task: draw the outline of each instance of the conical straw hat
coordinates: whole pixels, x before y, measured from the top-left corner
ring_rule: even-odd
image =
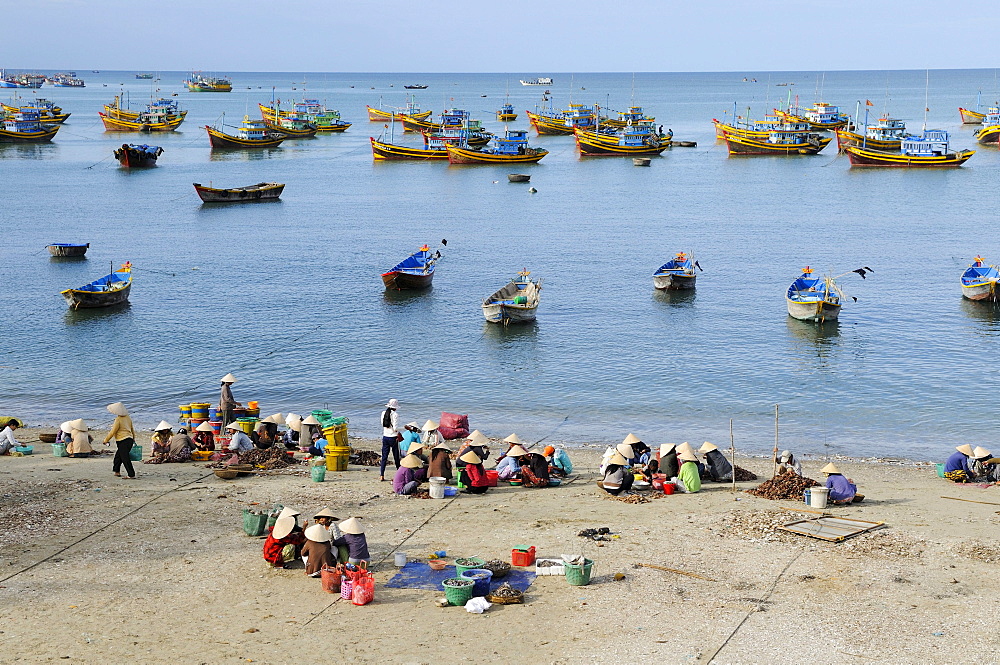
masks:
[[[662,458],[670,454],[675,451],[676,444],[665,443],[660,445],[660,457]]]
[[[74,430],[84,432],[88,432],[88,427],[84,420],[81,418],[68,422],[69,426]]]
[[[697,456],[692,452],[685,451],[680,453],[679,459],[686,462],[697,462]]]
[[[481,464],[482,460],[475,452],[470,450],[459,458],[460,460],[469,464]]]
[[[60,426],[60,430],[65,433],[68,433],[72,431],[72,421],[65,421]]]
[[[433,420],[429,419],[423,424],[422,430],[427,431],[435,430],[439,428],[439,423]]]
[[[339,524],[340,531],[344,533],[357,535],[365,533],[363,527],[356,517],[351,517]]]
[[[446,443],[442,441],[443,442],[439,443],[433,447],[433,450],[445,450],[451,452],[450,448]]]
[[[280,513],[279,512],[278,518],[287,517],[295,517],[301,514],[301,512],[289,507],[284,507]]]
[[[402,467],[413,469],[419,468],[423,465],[420,459],[414,455],[408,454],[399,462]]]
[[[232,375],[234,374],[229,373],[223,377],[220,381],[223,383],[233,383],[237,382],[237,381],[236,377]]]
[[[309,425],[320,425],[320,423],[313,415],[309,415],[309,416],[302,420],[300,424]]]
[[[619,452],[615,452],[608,460],[608,464],[613,465],[624,465],[627,463],[627,459]]]
[[[616,447],[617,452],[627,459],[634,457],[635,453],[634,448],[629,444],[618,444]]]
[[[226,429],[229,430],[238,431],[242,431],[242,429],[240,425],[236,422],[232,422],[226,426]]]
[[[474,430],[467,439],[468,442],[474,445],[488,445],[490,440],[478,430]]]
[[[517,433],[513,433],[502,441],[518,445],[522,444],[521,439],[515,434]]]
[[[283,423],[284,419],[283,414],[279,413],[275,413],[261,421],[264,422],[279,425]]]
[[[214,432],[214,429],[208,421],[203,421],[196,429],[197,431],[206,432]]]
[[[964,444],[957,447],[955,449],[967,456],[973,456],[973,450],[971,444]]]
[[[285,418],[285,424],[292,427],[294,422],[296,428],[302,419],[300,415],[289,412]]]
[[[695,452],[688,442],[684,442],[676,446],[676,449],[678,453],[688,452],[693,454]]]
[[[126,408],[122,402],[117,402],[106,406],[107,410],[114,415],[119,416],[129,416],[128,412]]]
[[[161,420],[159,424],[154,428],[154,431],[170,430],[173,426],[165,421],[166,420]]]
[[[718,446],[706,441],[697,452],[706,453],[714,450],[718,450]]]
[[[331,531],[322,525],[320,524],[314,524],[305,529],[304,534],[308,540],[316,542],[329,542],[331,538]]]
[[[641,440],[632,433],[629,433],[625,438],[622,443],[626,445],[630,445],[642,442]]]
[[[821,473],[832,474],[841,474],[840,470],[832,463],[829,463],[821,469]]]
[[[407,453],[415,453],[421,451],[424,447],[423,443],[418,441],[414,441],[408,448]]]
[[[519,445],[514,445],[506,452],[507,456],[512,457],[519,457],[528,454],[524,448]]]
[[[973,452],[973,457],[977,459],[988,458],[992,457],[992,452],[980,446],[977,446]]]
[[[333,511],[328,508],[324,508],[315,514],[313,518],[324,517],[328,517],[334,519],[340,519],[334,515]]]
[[[279,517],[275,522],[272,532],[272,536],[276,539],[282,539],[290,534],[296,525],[296,520],[292,517]]]

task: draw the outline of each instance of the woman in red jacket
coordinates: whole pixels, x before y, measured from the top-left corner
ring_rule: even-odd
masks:
[[[475,452],[471,450],[458,458],[467,464],[461,471],[460,478],[462,484],[466,486],[464,492],[468,493],[479,494],[485,493],[489,488],[489,483],[481,459]]]

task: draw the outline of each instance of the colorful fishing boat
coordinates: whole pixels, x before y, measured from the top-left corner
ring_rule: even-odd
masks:
[[[997,284],[1000,280],[1000,272],[995,265],[986,265],[982,256],[976,256],[973,263],[968,267],[961,277],[962,293],[965,298],[975,301],[982,301],[986,300],[996,302],[1000,299],[1000,289]]]
[[[542,280],[532,280],[530,276],[531,272],[524,269],[498,290],[482,301],[482,310],[486,321],[506,325],[534,321],[539,303]]]
[[[512,104],[506,103],[501,108],[496,111],[496,120],[502,122],[511,122],[516,120],[517,114]]]
[[[174,131],[183,123],[184,115],[175,115],[163,108],[150,108],[145,111],[140,112],[134,120],[127,119],[118,114],[103,112],[99,112],[106,131],[121,132],[159,132]]]
[[[446,146],[448,153],[448,159],[451,164],[495,164],[518,163],[536,163],[549,153],[545,149],[528,147],[527,132],[523,130],[507,130],[504,137],[495,137],[493,148],[474,149],[450,145]]]
[[[154,78],[154,75],[151,73],[135,73],[135,79],[142,80],[150,80]]]
[[[286,138],[286,134],[269,129],[263,120],[251,120],[249,116],[245,115],[242,122],[235,135],[226,133],[214,127],[205,126],[212,148],[229,149],[258,148],[271,148],[278,147]]]
[[[598,116],[595,109],[581,104],[569,104],[569,108],[565,111],[558,112],[554,111],[543,111],[535,113],[526,110],[531,125],[535,128],[538,135],[573,135],[577,128],[588,129],[596,128]]]
[[[661,135],[656,132],[655,124],[651,121],[640,121],[614,132],[594,131],[577,128],[574,133],[580,156],[655,156],[660,154],[671,145],[671,135]]]
[[[425,244],[415,253],[411,255],[380,276],[386,288],[400,289],[423,289],[431,286],[435,270],[436,262],[440,255],[440,251],[434,252]]]
[[[421,111],[415,100],[411,98],[403,109],[396,109],[396,111],[386,111],[381,108],[381,101],[379,108],[367,106],[366,107],[370,121],[389,121],[394,119],[401,120],[403,116],[423,120],[428,118],[432,115],[432,111]]]
[[[64,113],[62,109],[49,100],[42,98],[33,98],[29,100],[25,100],[20,97],[15,97],[13,101],[17,104],[16,106],[4,103],[0,103],[0,109],[7,113],[13,113],[21,109],[34,109],[38,111],[40,115],[40,121],[47,124],[62,124],[70,117],[71,113]],[[23,100],[26,103],[17,103]]]
[[[959,107],[960,116],[963,124],[981,124],[986,114],[981,111],[982,105],[982,96],[980,91],[977,95],[977,104],[975,110],[966,109],[962,107]]]
[[[982,127],[975,132],[974,136],[980,144],[996,144],[1000,138],[1000,108],[996,107],[989,108],[982,121]]]
[[[211,77],[195,72],[184,83],[190,92],[230,92],[232,89],[232,82],[230,78],[226,77]]]
[[[446,146],[450,144],[458,145],[461,139],[457,137],[438,137],[425,137],[425,142],[423,146],[404,146],[386,142],[370,137],[374,161],[387,160],[415,160],[419,161],[434,160],[448,160],[448,155]]]
[[[442,114],[442,121],[436,130],[422,130],[425,144],[436,141],[440,143],[448,143],[477,148],[486,146],[494,135],[483,127],[481,121],[471,119],[468,111],[458,109],[446,111]]]
[[[46,248],[52,257],[66,258],[69,257],[84,257],[89,247],[89,243],[53,243],[46,246]]]
[[[287,116],[278,116],[271,120],[264,120],[264,124],[269,130],[282,133],[286,135],[285,139],[296,139],[311,138],[315,136],[318,130],[317,126],[303,119]]]
[[[196,192],[204,203],[237,203],[252,202],[275,201],[279,199],[285,185],[282,183],[262,182],[254,185],[232,188],[215,188],[197,183],[193,184]]]
[[[296,118],[315,125],[318,132],[342,132],[349,128],[353,123],[343,122],[339,111],[327,108],[316,99],[305,99],[294,104],[293,110],[289,111],[282,110],[279,105],[271,106],[259,105],[263,118],[268,121],[272,121],[277,116],[286,116]]]
[[[839,107],[823,102],[817,102],[812,107],[804,108],[792,106],[785,110],[774,110],[778,116],[789,120],[809,123],[811,129],[833,131],[847,126],[850,121],[850,116],[839,111]]]
[[[653,275],[654,288],[661,290],[686,290],[695,288],[697,276],[696,269],[700,269],[700,265],[694,260],[692,256],[684,252],[678,252],[673,258],[658,268]]]
[[[949,133],[944,130],[924,130],[921,136],[907,136],[902,139],[899,152],[891,152],[852,146],[845,148],[852,166],[874,167],[959,167],[974,154],[975,150],[950,151]]]
[[[786,298],[788,314],[795,319],[819,323],[829,320],[837,320],[842,304],[843,294],[833,278],[827,277],[816,277],[810,267],[806,266],[801,275],[792,282],[787,291]]]
[[[722,140],[726,133],[741,136],[748,136],[765,139],[773,129],[800,129],[805,132],[810,128],[808,123],[788,121],[775,115],[765,115],[763,119],[757,120],[737,115],[734,109],[734,119],[731,124],[717,119],[713,119],[717,139]]]
[[[112,103],[104,105],[105,114],[113,119],[131,121],[137,121],[142,113],[148,113],[155,117],[162,117],[167,120],[178,118],[182,122],[187,114],[187,110],[180,110],[177,100],[161,98],[149,102],[143,111],[132,112],[126,108],[122,108],[122,97],[117,95]]]
[[[618,112],[619,117],[617,119],[611,118],[602,119],[600,124],[619,129],[643,122],[655,123],[655,118],[645,114],[643,107],[639,106],[631,106],[628,111],[622,112]]]
[[[45,81],[45,76],[38,74],[31,74],[23,73],[4,77],[4,80],[10,85],[5,85],[4,87],[35,89],[41,88]]]
[[[784,156],[795,155],[810,155],[817,154],[831,142],[832,138],[821,137],[817,134],[795,129],[772,129],[765,138],[739,135],[725,132],[724,137],[730,155],[780,155]]]
[[[106,307],[120,304],[128,301],[130,290],[132,284],[131,263],[127,261],[122,267],[99,279],[76,289],[68,289],[61,292],[71,309],[92,308]]]
[[[114,150],[114,155],[121,165],[126,168],[141,167],[151,167],[156,166],[157,159],[163,153],[163,149],[159,146],[155,146],[131,144],[123,144],[121,148]]]
[[[51,141],[58,131],[61,125],[55,124],[43,124],[40,119],[40,115],[37,109],[29,108],[24,108],[12,113],[6,113],[3,117],[3,121],[0,127],[0,142],[42,142]]]
[[[898,151],[906,134],[905,121],[884,115],[877,120],[874,125],[867,125],[867,117],[861,133],[842,129],[836,131],[839,152],[844,152],[848,146],[859,146],[878,150],[891,151]]]
[[[46,78],[54,87],[81,88],[85,87],[85,81],[76,77],[76,72],[69,72],[67,73],[58,73]]]

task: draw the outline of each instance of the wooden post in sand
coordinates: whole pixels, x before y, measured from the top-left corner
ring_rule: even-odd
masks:
[[[733,431],[733,420],[730,418],[730,434],[732,466],[732,491],[737,492],[736,483],[736,468],[735,449]]]
[[[773,472],[772,477],[777,476],[777,460],[779,441],[779,405],[775,404],[775,439],[773,453]]]

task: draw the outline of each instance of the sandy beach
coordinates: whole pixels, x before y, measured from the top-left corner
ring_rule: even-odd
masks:
[[[0,592],[6,616],[0,635],[4,662],[287,663],[306,660],[317,647],[337,661],[356,663],[532,662],[556,664],[586,662],[741,663],[834,662],[843,663],[998,662],[1000,487],[956,486],[937,477],[931,463],[837,461],[867,499],[861,504],[829,509],[836,515],[886,523],[884,528],[835,544],[777,531],[773,526],[809,516],[803,502],[763,500],[743,492],[770,476],[771,460],[739,458],[738,463],[762,478],[732,486],[707,483],[699,494],[666,496],[636,506],[607,498],[593,485],[601,451],[596,447],[571,450],[576,480],[559,487],[537,490],[501,486],[484,495],[434,501],[396,496],[371,467],[354,467],[313,484],[304,467],[273,475],[220,480],[203,463],[138,465],[139,480],[126,482],[111,476],[111,455],[86,459],[55,458],[37,439],[38,430],[21,429],[18,438],[35,446],[35,456],[0,458],[0,474],[5,516],[0,526]],[[260,557],[263,540],[242,533],[241,509],[276,504],[302,509],[304,518],[327,505],[341,518],[363,517],[377,578],[375,602],[360,608],[325,592],[299,568],[271,570]],[[434,550],[447,549],[448,558],[475,555],[509,560],[512,546],[534,544],[540,556],[581,553],[595,561],[591,585],[573,588],[560,576],[535,578],[523,605],[495,606],[482,615],[434,606],[440,592],[385,588],[397,549],[418,561]],[[600,544],[576,535],[581,529],[607,526],[618,537]],[[805,460],[803,474],[820,481],[824,461]],[[352,438],[353,447],[374,449],[375,442]],[[651,564],[691,573],[686,575],[637,566]]]

